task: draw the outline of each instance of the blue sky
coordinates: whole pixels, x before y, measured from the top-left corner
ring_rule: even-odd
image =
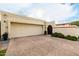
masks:
[[[66,3],[61,4],[59,3],[60,4],[56,3],[58,4],[54,3],[33,3],[19,4],[9,4],[5,3],[7,4],[0,4],[0,9],[1,11],[5,11],[17,14],[19,15],[31,17],[39,19],[45,20],[49,22],[50,21],[55,21],[57,23],[64,23],[74,21],[79,20],[79,4],[77,3],[72,4]]]

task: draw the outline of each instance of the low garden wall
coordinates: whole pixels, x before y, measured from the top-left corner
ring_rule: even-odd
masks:
[[[63,28],[58,27],[60,28],[53,28],[53,32],[56,32],[61,33],[65,35],[70,35],[75,36],[79,36],[79,28],[78,27],[66,28],[61,27]]]

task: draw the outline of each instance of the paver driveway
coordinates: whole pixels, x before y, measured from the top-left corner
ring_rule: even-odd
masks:
[[[38,35],[40,36],[34,36],[19,38],[15,39],[11,39],[8,47],[6,55],[12,56],[10,55],[15,56],[28,56],[26,55],[31,56],[48,56],[46,55],[51,56],[64,56],[62,55],[67,56],[78,56],[79,54],[79,41],[71,41],[59,38],[51,37],[47,35],[46,36],[42,35]]]

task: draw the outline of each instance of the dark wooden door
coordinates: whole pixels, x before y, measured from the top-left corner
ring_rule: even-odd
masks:
[[[52,34],[52,31],[53,29],[51,25],[48,25],[48,26],[47,30],[48,34]]]

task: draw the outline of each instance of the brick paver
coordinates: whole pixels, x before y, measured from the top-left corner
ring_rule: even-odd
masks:
[[[79,41],[71,41],[64,39],[59,38],[51,37],[47,35],[46,36],[42,35],[38,35],[40,36],[32,36],[19,38],[15,39],[11,39],[8,47],[6,55],[13,56],[48,56],[46,55],[51,56],[78,56],[79,54]]]

